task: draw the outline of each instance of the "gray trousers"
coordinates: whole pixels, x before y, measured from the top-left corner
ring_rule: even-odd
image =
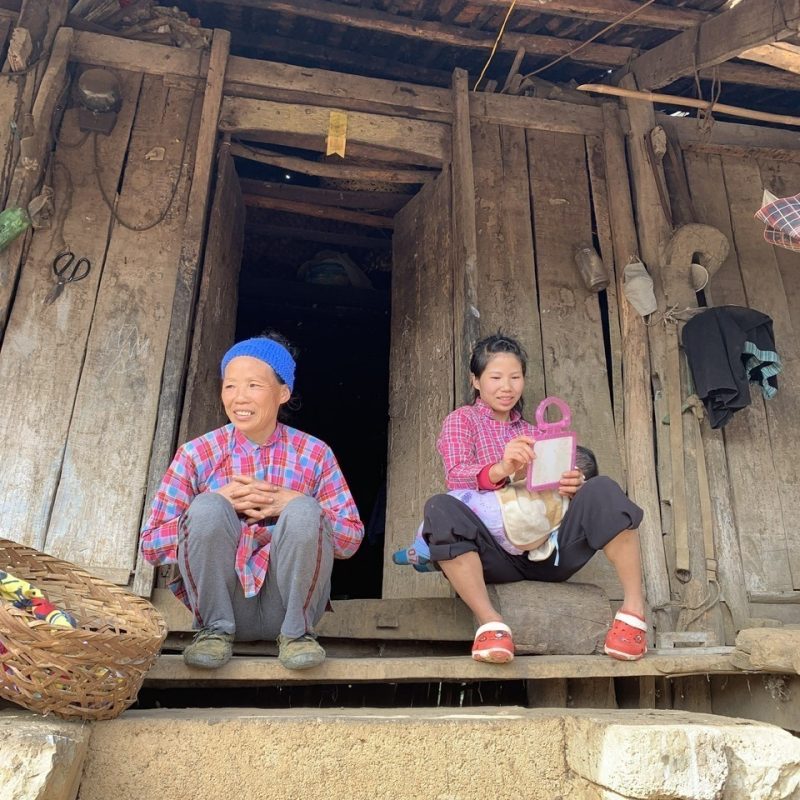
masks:
[[[240,520],[230,502],[220,494],[210,492],[198,495],[185,513],[180,529],[178,549],[178,563],[195,617],[200,617],[203,626],[231,634],[241,641],[273,639],[280,633],[290,638],[297,638],[313,628],[321,618],[329,601],[333,558],[332,530],[316,500],[307,496],[292,500],[280,515],[272,535],[269,566],[264,584],[256,597],[246,598],[235,570],[235,556],[241,530]]]

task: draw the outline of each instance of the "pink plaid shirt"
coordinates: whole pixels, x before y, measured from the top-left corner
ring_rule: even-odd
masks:
[[[215,491],[229,483],[234,475],[248,475],[314,497],[331,523],[335,557],[345,559],[355,554],[363,537],[364,528],[349,489],[331,449],[321,440],[278,422],[275,432],[263,446],[256,445],[229,424],[188,442],[179,448],[154,498],[150,515],[141,533],[142,552],[146,560],[155,565],[177,563],[178,531],[181,518],[194,497],[202,493]],[[235,560],[235,568],[246,597],[256,596],[263,584],[268,569],[270,544],[274,524],[249,523],[242,519],[240,538]],[[188,604],[182,580],[177,580],[171,587],[178,597]]]
[[[478,477],[481,472],[502,459],[505,446],[511,439],[521,435],[533,436],[533,425],[522,418],[518,411],[511,412],[509,421],[504,422],[494,419],[491,408],[478,397],[473,404],[459,407],[445,418],[437,443],[437,448],[444,462],[446,484],[448,489],[489,489]]]

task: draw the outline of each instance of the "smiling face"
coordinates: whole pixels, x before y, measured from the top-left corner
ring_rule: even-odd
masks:
[[[249,439],[257,444],[264,444],[276,429],[278,411],[281,405],[289,400],[291,393],[288,387],[279,381],[271,367],[261,360],[248,356],[240,356],[231,360],[226,367],[222,382],[221,398],[227,416],[237,429]]]
[[[472,385],[479,393],[480,398],[493,410],[496,420],[507,421],[512,410],[519,400],[524,390],[524,375],[522,363],[517,356],[509,353],[498,353],[492,356],[479,376],[472,375]]]

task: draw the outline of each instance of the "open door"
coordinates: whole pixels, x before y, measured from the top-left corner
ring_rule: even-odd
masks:
[[[219,152],[215,191],[210,217],[188,374],[178,442],[182,443],[224,424],[226,420],[219,397],[219,366],[222,356],[233,343],[235,334],[238,300],[238,280],[242,256],[245,221],[245,210],[239,181],[228,145],[223,144]]]
[[[443,418],[454,408],[453,337],[454,324],[453,279],[455,258],[452,228],[452,198],[451,171],[447,166],[435,180],[428,184],[394,217],[389,406],[389,462],[383,590],[383,598],[451,596],[449,584],[437,573],[420,574],[408,566],[395,566],[390,558],[394,551],[410,544],[419,525],[426,498],[444,489],[442,469],[434,446]]]

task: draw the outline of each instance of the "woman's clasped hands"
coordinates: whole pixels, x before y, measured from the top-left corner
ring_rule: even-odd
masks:
[[[243,517],[250,522],[258,522],[264,519],[279,516],[291,500],[303,496],[302,493],[245,475],[235,475],[230,482],[216,491],[230,501],[238,515]]]

